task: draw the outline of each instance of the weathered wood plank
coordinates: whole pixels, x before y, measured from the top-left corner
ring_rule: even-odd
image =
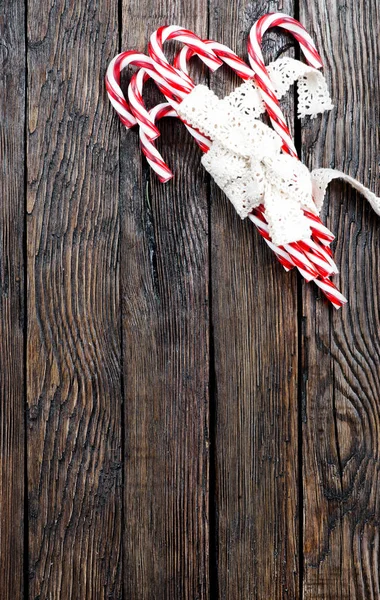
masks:
[[[225,197],[212,185],[211,210],[212,320],[214,339],[215,367],[216,436],[215,443],[216,481],[215,498],[216,521],[215,526],[219,597],[229,599],[298,598],[299,584],[298,532],[297,389],[297,281],[295,273],[286,274],[249,221],[242,223]],[[293,2],[242,2],[222,3],[210,1],[210,36],[230,46],[246,58],[247,34],[255,21],[266,12],[280,9],[292,15]],[[291,40],[274,31],[265,37],[265,53],[269,60],[282,53]],[[230,71],[224,78],[217,74],[212,78],[214,88],[220,96],[233,89]]]
[[[208,597],[208,382],[209,378],[208,331],[208,216],[206,180],[199,163],[201,154],[181,124],[172,121],[162,125],[163,153],[175,171],[175,179],[165,185],[160,184],[141,157],[136,134],[122,132],[122,182],[121,283],[123,322],[123,356],[125,391],[125,529],[124,536],[125,564],[124,580],[126,597],[144,599],[200,599]],[[150,34],[163,23],[177,23],[207,37],[207,10],[204,3],[196,0],[171,3],[143,2],[123,1],[123,24],[122,47],[145,51]]]
[[[24,527],[24,368],[23,360],[24,348],[24,268],[23,245],[24,217],[24,165],[25,145],[24,141],[25,111],[25,53],[24,2],[20,0],[9,3],[1,3],[0,36],[0,64],[1,68],[0,89],[0,152],[1,160],[0,195],[1,199],[0,208],[0,566],[0,598],[16,599],[22,598],[24,581],[23,573]]]
[[[341,273],[336,279],[349,301],[349,305],[337,313],[316,296],[316,289],[308,285],[304,293],[304,421],[303,426],[304,546],[305,564],[304,599],[369,600],[379,598],[379,461],[380,445],[378,431],[380,423],[379,394],[380,377],[378,362],[380,348],[379,293],[380,260],[379,237],[380,222],[363,199],[338,182],[332,186],[323,216],[337,237],[336,254]],[[380,54],[377,34],[380,24],[380,15],[376,3],[357,2],[333,3],[323,0],[311,3],[301,0],[301,18],[316,40],[325,63],[325,73],[330,83],[335,110],[314,122],[306,122],[303,129],[304,157],[311,166],[335,166],[358,178],[379,194],[379,141],[378,137],[379,99],[379,66]]]
[[[117,128],[104,88],[104,74],[108,62],[118,49],[117,3],[101,0],[95,4],[81,0],[75,3],[50,1],[46,3],[28,0],[28,179],[27,202],[28,294],[27,369],[28,419],[28,466],[30,598],[121,598],[121,408],[118,237],[118,143]]]

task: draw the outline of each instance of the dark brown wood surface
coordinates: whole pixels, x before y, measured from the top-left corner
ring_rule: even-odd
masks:
[[[117,127],[104,90],[104,72],[100,66],[109,61],[118,49],[118,14],[116,5],[107,1],[70,3],[56,2],[42,4],[32,0],[28,2],[27,21],[28,46],[27,59],[28,86],[27,143],[27,356],[27,485],[29,522],[28,549],[28,581],[30,598],[119,598],[122,592],[122,433],[121,410],[122,402],[119,273],[119,157]]]
[[[25,270],[24,259],[24,219],[25,97],[25,8],[22,2],[14,2],[1,5],[0,30],[0,162],[1,166],[0,185],[0,598],[22,598],[24,587],[24,521],[26,517],[24,500],[25,488],[25,442],[24,409],[25,380],[24,337],[25,326],[24,289]]]
[[[337,282],[348,296],[349,308],[341,311],[326,313],[323,301],[310,289],[305,289],[303,308],[303,415],[304,577],[304,600],[380,599],[379,564],[379,469],[380,381],[379,358],[380,347],[379,290],[379,220],[365,201],[348,187],[339,183],[331,186],[323,217],[333,232],[337,232],[336,256],[340,272]],[[380,50],[378,41],[372,33],[380,28],[380,16],[376,2],[367,3],[350,1],[343,6],[324,0],[303,4],[300,17],[308,26],[321,51],[336,108],[330,114],[307,123],[303,129],[303,157],[310,167],[331,165],[355,177],[379,193],[379,72]]]
[[[125,456],[124,469],[124,571],[125,597],[142,599],[163,598],[206,599],[209,593],[209,282],[208,210],[206,177],[200,164],[200,153],[182,125],[172,121],[161,127],[165,157],[175,171],[175,178],[165,185],[160,184],[142,158],[136,133],[122,134],[121,155],[121,289],[123,356]],[[204,3],[196,0],[172,3],[169,9],[166,3],[145,2],[143,15],[140,0],[123,2],[122,47],[146,50],[149,34],[164,22],[183,24],[207,38],[207,13]],[[144,16],[145,27],[135,26]]]
[[[250,223],[242,222],[199,164],[201,154],[182,125],[172,119],[159,125],[163,136],[157,143],[176,176],[162,186],[141,157],[137,134],[120,126],[104,90],[104,75],[109,61],[122,47],[146,51],[149,34],[162,23],[177,23],[229,45],[245,58],[248,29],[261,14],[277,10],[299,17],[316,41],[323,58],[335,108],[330,114],[296,125],[303,159],[310,166],[334,166],[356,177],[379,194],[379,10],[376,2],[315,0],[204,1],[66,0],[0,2],[0,116],[1,194],[0,239],[0,599],[235,600],[377,600],[380,596],[380,529],[378,468],[380,448],[379,373],[379,219],[362,198],[340,183],[332,184],[322,218],[337,235],[336,255],[341,272],[337,279],[350,304],[338,313],[328,306],[314,285],[304,285],[294,273],[285,273]],[[194,76],[223,96],[238,83],[226,67],[211,75],[194,64]],[[294,40],[276,29],[264,37],[266,60],[295,52]],[[283,104],[293,129],[294,99],[291,93]],[[149,87],[148,103],[160,97]]]
[[[215,365],[215,380],[213,405],[215,426],[214,451],[215,487],[213,501],[215,516],[215,546],[219,597],[228,599],[243,598],[296,598],[299,589],[298,506],[297,363],[298,359],[297,280],[294,272],[285,277],[283,270],[250,222],[241,220],[215,184],[211,186],[211,236],[212,328]],[[279,4],[261,1],[250,7],[243,7],[240,2],[228,3],[211,2],[210,37],[220,40],[235,49],[243,57],[247,56],[246,41],[251,25],[263,14],[279,8]],[[291,40],[277,33],[268,34],[264,46],[268,59],[272,60],[286,51]],[[221,76],[212,76],[212,86],[221,97],[238,85],[228,69]],[[292,14],[293,4],[291,0],[281,4],[282,10]]]

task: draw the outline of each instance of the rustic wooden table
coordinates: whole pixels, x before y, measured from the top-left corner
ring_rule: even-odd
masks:
[[[141,157],[136,133],[128,133],[120,126],[104,91],[104,75],[109,60],[122,48],[146,49],[149,33],[164,22],[177,23],[225,43],[246,57],[246,35],[257,17],[278,9],[297,17],[307,26],[322,54],[336,109],[331,113],[296,126],[297,143],[308,166],[337,166],[379,192],[379,3],[375,0],[184,1],[91,0],[9,0],[1,3],[0,151],[2,156],[0,227],[0,524],[0,600],[90,599],[173,600],[380,599],[379,462],[380,441],[379,310],[380,222],[363,199],[341,184],[332,185],[323,218],[337,235],[336,254],[341,274],[335,279],[349,298],[349,306],[338,312],[328,307],[316,288],[283,271],[250,223],[242,222],[200,166],[200,152],[179,123],[162,123],[162,151],[177,175],[168,185],[159,184]],[[266,59],[294,52],[294,41],[274,30],[264,38]],[[212,87],[222,96],[237,83],[225,68],[210,78]],[[293,100],[288,98],[287,112],[293,122]]]

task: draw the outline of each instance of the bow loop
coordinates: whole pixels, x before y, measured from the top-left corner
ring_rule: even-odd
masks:
[[[265,165],[268,180],[272,182],[272,185],[285,194],[291,195],[302,207],[310,210],[316,213],[316,208],[313,199],[311,175],[309,169],[300,161],[297,158],[284,154],[266,156],[263,161]]]

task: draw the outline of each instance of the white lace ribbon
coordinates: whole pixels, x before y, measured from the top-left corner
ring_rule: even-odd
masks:
[[[207,86],[199,85],[181,102],[178,112],[181,118],[207,136],[213,141],[210,149],[202,158],[202,163],[233,204],[241,218],[247,217],[254,207],[264,203],[271,239],[277,246],[309,238],[311,234],[309,223],[302,210],[307,209],[317,214],[321,208],[328,183],[335,178],[340,178],[350,183],[366,197],[376,212],[380,215],[380,199],[354,179],[332,169],[318,169],[311,173],[299,160],[281,152],[282,142],[277,133],[257,118],[265,111],[260,94],[253,81],[247,81],[223,99],[219,99]],[[294,82],[298,81],[299,105],[299,116],[314,115],[332,108],[326,82],[322,74],[317,70],[293,59],[281,58],[267,67],[278,97],[282,97]]]
[[[349,176],[338,170],[325,168],[313,170],[311,173],[313,196],[318,212],[322,208],[327,188],[330,182],[335,179],[340,179],[348,183],[365,197],[375,212],[380,216],[380,198],[378,197],[372,192],[357,180]]]
[[[335,108],[331,101],[327,83],[324,76],[320,71],[297,60],[287,57],[283,57],[269,64],[267,69],[270,78],[274,86],[277,98],[280,99],[287,93],[292,84],[297,82],[298,88],[298,117],[301,118],[308,116],[315,117],[319,113]]]
[[[298,83],[298,116],[302,118],[308,115],[314,117],[319,113],[333,109],[326,80],[321,72],[316,69],[289,57],[282,57],[268,65],[267,70],[275,90],[276,95],[279,100],[284,97],[294,83]],[[266,111],[260,92],[252,81],[246,81],[228,96],[228,102],[248,116],[257,118]]]

